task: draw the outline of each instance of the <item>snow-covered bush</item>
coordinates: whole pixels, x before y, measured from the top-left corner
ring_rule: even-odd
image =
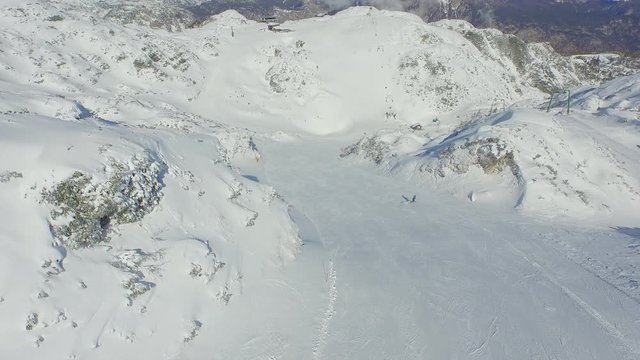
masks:
[[[288,91],[300,91],[307,85],[306,78],[310,76],[301,67],[294,63],[283,61],[277,63],[269,69],[265,75],[265,80],[268,81],[271,90],[276,93],[284,93]]]
[[[147,292],[156,286],[156,284],[148,281],[145,281],[143,276],[133,275],[126,280],[122,282],[122,286],[125,290],[128,306],[132,306],[134,300]]]
[[[378,137],[367,137],[365,136],[356,143],[345,147],[341,150],[340,157],[342,158],[353,155],[359,155],[373,162],[377,165],[380,165],[385,159],[391,150],[389,145]]]
[[[400,78],[400,83],[405,89],[406,93],[420,97],[424,100],[432,103],[434,107],[441,111],[449,111],[455,108],[460,102],[460,98],[464,98],[468,92],[464,84],[456,80],[453,76],[456,70],[447,65],[447,61],[446,56],[437,55],[427,52],[417,52],[419,53],[408,54],[401,58],[398,67]]]
[[[107,240],[111,226],[139,221],[155,207],[161,199],[162,180],[167,166],[145,155],[135,155],[128,164],[113,161],[104,182],[95,181],[92,176],[78,171],[52,188],[43,190],[43,199],[54,206],[51,215],[53,235],[71,248],[89,247]]]
[[[263,50],[267,56],[270,66],[265,74],[265,80],[273,92],[277,94],[290,94],[299,96],[312,88],[316,81],[317,66],[309,60],[309,52],[306,50],[304,41],[299,40],[293,45],[282,47],[269,47]]]
[[[6,183],[10,181],[15,178],[22,178],[24,174],[14,171],[3,171],[1,172],[0,173],[0,183]]]

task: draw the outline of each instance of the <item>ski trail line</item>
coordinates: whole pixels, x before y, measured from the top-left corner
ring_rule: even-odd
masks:
[[[322,319],[319,333],[316,339],[313,349],[313,354],[312,358],[315,360],[320,358],[324,349],[327,339],[330,322],[335,313],[335,306],[337,298],[336,273],[333,262],[329,260],[329,266],[327,278],[328,292],[328,299],[327,306]]]
[[[623,333],[619,331],[617,327],[609,321],[598,311],[569,288],[563,285],[541,265],[531,259],[522,251],[511,244],[509,244],[511,248],[537,270],[547,279],[556,286],[577,305],[590,316],[607,332],[613,337],[620,341],[630,352],[636,355],[640,355],[640,349],[627,338]]]

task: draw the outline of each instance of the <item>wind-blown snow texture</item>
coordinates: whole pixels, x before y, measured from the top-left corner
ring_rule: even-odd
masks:
[[[183,18],[151,2],[143,9],[109,2],[39,1],[28,3],[7,0],[0,7],[0,223],[0,358],[59,359],[385,359],[639,358],[640,354],[640,193],[640,76],[627,76],[597,86],[589,82],[626,69],[588,68],[584,58],[563,58],[543,44],[527,44],[493,30],[478,30],[459,20],[425,24],[413,15],[353,7],[334,16],[284,23],[274,32],[229,10],[194,29],[183,29]],[[566,114],[567,94],[549,94],[572,87],[571,112]]]

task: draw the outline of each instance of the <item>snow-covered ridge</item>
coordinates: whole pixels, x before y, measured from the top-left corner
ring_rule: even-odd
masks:
[[[317,133],[329,133],[393,121],[412,123],[420,117],[467,111],[481,107],[503,107],[518,100],[585,83],[593,79],[570,59],[559,56],[548,46],[524,43],[514,37],[490,30],[479,30],[462,21],[444,21],[426,25],[416,16],[364,7],[348,9],[332,17],[315,18],[282,24],[280,33],[267,31],[265,25],[249,21],[233,10],[217,15],[202,27],[173,33],[130,24],[124,26],[96,10],[80,6],[74,8],[63,2],[37,2],[26,5],[5,6],[0,9],[7,25],[0,33],[0,41],[4,49],[0,56],[0,80],[28,86],[29,91],[40,91],[51,99],[44,115],[68,116],[75,110],[60,108],[55,97],[68,97],[104,119],[131,122],[133,117],[123,116],[122,109],[144,115],[144,124],[186,128],[213,120],[221,121],[240,111],[246,126],[283,127]],[[88,20],[85,15],[88,10],[92,14]]]
[[[421,125],[419,130],[383,130],[343,149],[343,156],[358,155],[394,172],[398,172],[430,183],[469,201],[517,207],[526,213],[576,221],[587,218],[603,223],[634,224],[640,209],[640,165],[638,158],[640,143],[640,76],[636,75],[612,81],[599,87],[584,87],[571,97],[570,114],[566,114],[567,101],[566,94],[550,103],[541,103],[537,109],[514,109],[478,117],[450,131],[438,121]]]

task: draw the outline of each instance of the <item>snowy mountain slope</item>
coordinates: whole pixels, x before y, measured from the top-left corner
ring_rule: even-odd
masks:
[[[319,133],[342,131],[360,124],[396,122],[413,122],[417,118],[486,107],[503,107],[517,100],[538,95],[539,91],[573,86],[587,81],[568,59],[560,57],[547,48],[526,45],[513,37],[486,30],[477,30],[462,22],[443,22],[432,26],[411,15],[381,11],[370,8],[352,8],[332,17],[316,18],[282,25],[283,32],[266,32],[265,25],[249,21],[232,11],[214,17],[204,27],[172,33],[131,25],[123,27],[91,7],[71,8],[67,2],[38,2],[27,5],[4,6],[1,10],[7,21],[0,38],[6,49],[0,55],[0,78],[15,84],[26,84],[55,96],[69,97],[101,117],[116,121],[131,121],[124,109],[136,114],[150,113],[144,117],[145,125],[162,125],[189,128],[189,124],[222,121],[240,112],[250,127],[284,126]],[[364,90],[360,85],[364,78],[370,84]],[[67,114],[70,109],[57,109],[55,113]],[[94,15],[86,20],[86,11]]]
[[[547,104],[541,104],[538,109],[513,109],[473,119],[454,130],[446,130],[438,123],[426,124],[423,131],[397,130],[384,130],[372,136],[366,136],[343,150],[343,157],[355,154],[370,160],[392,171],[423,179],[460,197],[475,201],[518,207],[527,213],[578,220],[588,218],[594,221],[631,225],[636,222],[640,204],[640,164],[638,160],[640,137],[638,118],[640,87],[640,79],[637,75],[612,81],[600,87],[581,88],[572,98],[572,111],[566,115],[566,96],[551,103],[550,112],[545,111]]]
[[[255,359],[416,358],[504,359],[523,358],[637,358],[640,351],[637,223],[638,161],[638,76],[582,87],[573,97],[573,113],[563,116],[565,98],[558,97],[547,114],[545,90],[585,83],[581,68],[539,46],[516,42],[510,37],[455,21],[428,25],[410,15],[356,7],[332,16],[285,23],[274,33],[230,10],[196,28],[173,32],[104,15],[112,4],[65,1],[25,3],[7,0],[0,8],[0,153],[0,202],[9,206],[0,207],[0,358],[65,359]],[[378,171],[353,154],[382,165]]]
[[[548,42],[562,54],[579,54],[599,52],[617,52],[637,55],[639,50],[640,4],[635,1],[581,0],[540,0],[536,1],[524,0],[408,0],[385,1],[379,0],[324,0],[321,2],[333,9],[341,9],[355,5],[370,5],[383,9],[409,12],[419,16],[427,22],[432,22],[444,19],[459,19],[468,21],[480,28],[495,28],[507,33],[513,34],[528,42]]]
[[[611,54],[579,55],[568,57],[559,56],[548,43],[527,43],[513,35],[505,34],[495,29],[476,29],[467,22],[447,20],[433,23],[434,25],[457,31],[472,43],[483,55],[522,77],[531,85],[546,93],[563,90],[585,83],[600,83],[613,78],[634,74],[633,65],[627,66],[619,55]]]
[[[353,8],[333,16],[282,24],[283,33],[260,32],[261,24],[248,24],[246,29],[236,29],[233,48],[222,52],[219,61],[234,61],[238,66],[212,71],[210,87],[203,90],[200,99],[205,101],[203,113],[213,108],[224,112],[232,103],[234,112],[239,108],[250,118],[255,118],[254,126],[277,121],[278,126],[288,122],[297,128],[318,133],[331,133],[372,123],[409,122],[418,117],[426,117],[480,107],[501,106],[541,93],[534,86],[546,89],[566,87],[580,83],[580,78],[566,58],[560,65],[540,59],[545,64],[544,71],[559,74],[554,78],[533,75],[537,70],[519,71],[513,63],[519,60],[509,51],[495,52],[493,57],[484,54],[482,46],[475,46],[457,32],[438,26],[426,25],[418,18],[405,14],[380,11],[369,8]],[[243,87],[222,89],[215,84],[239,80]],[[364,90],[360,85],[365,78],[368,85]],[[530,61],[538,54],[526,53]],[[358,114],[358,118],[344,118],[350,114]],[[469,24],[460,24],[475,33]],[[522,67],[532,68],[527,62]]]
[[[69,121],[26,115],[2,115],[0,150],[12,157],[3,157],[2,170],[8,180],[2,182],[2,202],[11,206],[2,210],[1,240],[3,249],[0,292],[3,300],[1,308],[3,345],[0,349],[3,359],[19,355],[36,359],[43,355],[101,358],[128,357],[136,351],[156,359],[169,351],[177,353],[203,329],[214,325],[221,313],[234,314],[233,305],[246,295],[249,299],[275,290],[263,281],[278,278],[281,269],[300,252],[301,240],[284,203],[273,188],[253,181],[228,168],[217,150],[218,140],[212,135],[185,136],[170,130],[153,130],[120,126],[93,118]],[[73,245],[75,232],[84,235],[82,227],[70,226],[71,237],[59,235],[60,224],[73,220],[90,221],[93,211],[73,204],[83,199],[57,190],[75,171],[87,174],[96,185],[112,183],[117,166],[130,167],[133,176],[116,186],[133,186],[130,194],[112,199],[116,202],[150,196],[153,188],[141,176],[154,167],[159,170],[149,174],[158,182],[158,201],[139,218],[119,222],[118,214],[107,212],[111,220],[99,223],[108,236],[96,243]],[[53,190],[62,203],[79,210],[62,218],[55,216],[56,206],[42,194]],[[135,167],[136,157],[150,159],[144,168]],[[80,192],[91,201],[105,201],[93,198],[88,187]],[[145,203],[123,205],[128,212]],[[160,338],[166,346],[159,349],[152,344]],[[256,313],[255,320],[265,318]]]
[[[264,148],[267,179],[314,222],[325,247],[331,255],[335,271],[335,300],[326,302],[331,310],[326,332],[318,331],[322,345],[320,359],[348,358],[401,359],[447,358],[472,359],[556,358],[561,359],[605,358],[634,359],[638,357],[638,273],[637,238],[617,233],[608,228],[594,228],[593,223],[585,221],[574,227],[552,221],[535,221],[512,211],[456,200],[434,189],[430,184],[371,170],[369,164],[353,159],[341,159],[335,156],[336,146],[348,140],[343,137],[305,137],[297,141],[276,143]],[[401,194],[416,195],[416,203],[402,202]],[[282,358],[306,357],[302,354],[286,353]]]

